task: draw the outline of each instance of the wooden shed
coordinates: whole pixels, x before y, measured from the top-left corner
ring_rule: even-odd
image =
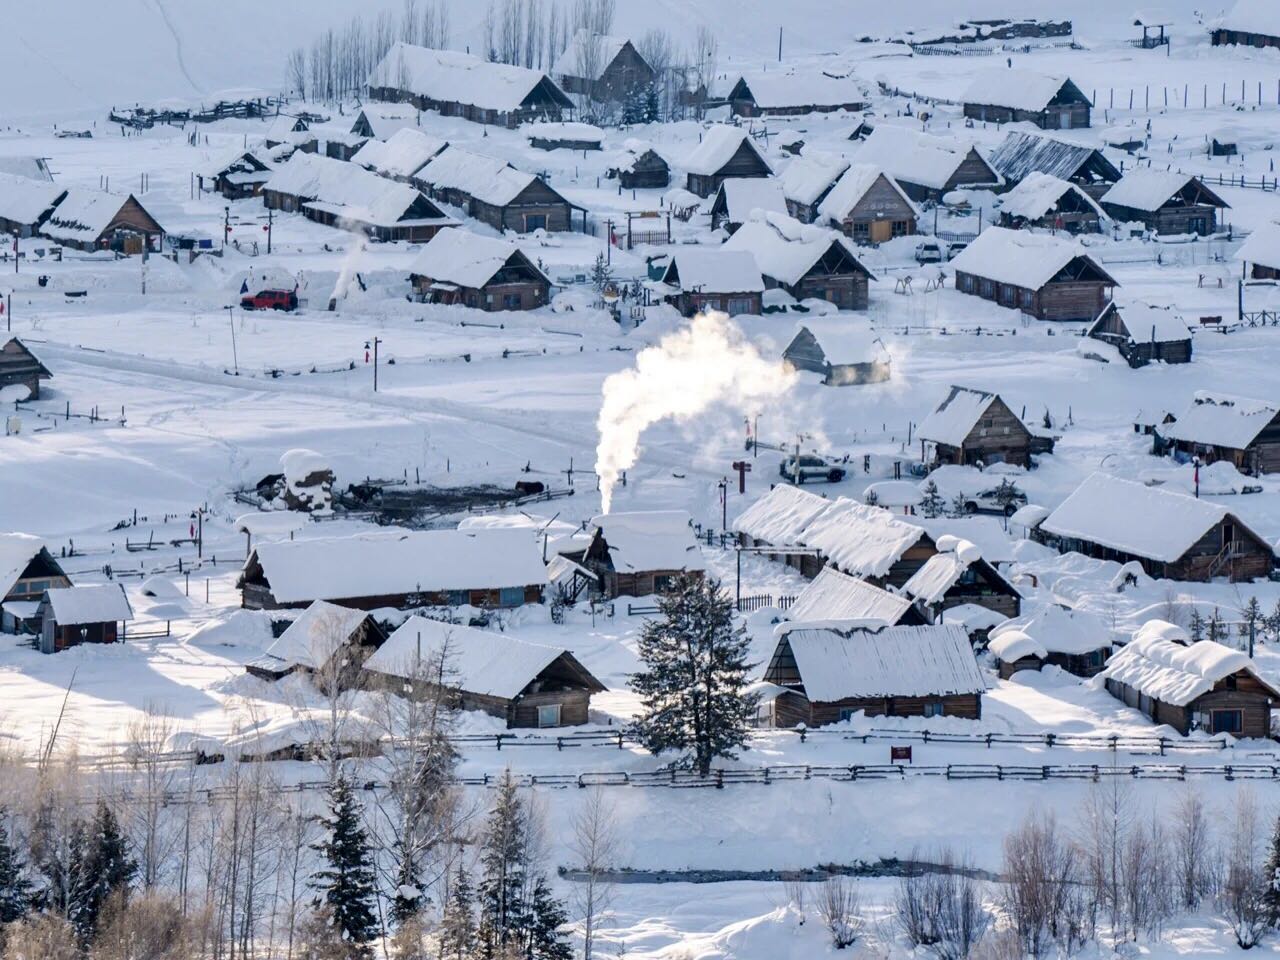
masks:
[[[760,178],[773,176],[772,168],[745,129],[718,123],[706,130],[701,141],[686,160],[687,190],[703,198],[712,196],[726,178]]]
[[[1270,0],[1236,0],[1234,6],[1222,17],[1211,31],[1211,41],[1213,46],[1246,46],[1258,48],[1280,47],[1280,12]]]
[[[1111,298],[1117,281],[1077,244],[1063,238],[992,226],[983,232],[963,251],[951,261],[957,291],[982,298],[1041,320],[1090,322],[1097,318]]]
[[[1081,187],[1048,174],[1032,173],[1022,180],[1010,191],[1001,197],[999,219],[1000,226],[1016,229],[1034,227],[1073,234],[1101,232],[1101,224],[1105,215],[1099,205]]]
[[[1169,308],[1136,303],[1119,308],[1114,301],[1107,306],[1086,332],[1086,336],[1115,346],[1131,367],[1136,369],[1154,361],[1169,363],[1189,363],[1192,358],[1192,333],[1178,313]]]
[[[51,372],[30,350],[22,341],[15,337],[7,340],[0,348],[0,389],[13,385],[25,386],[28,391],[27,400],[38,399],[40,392],[40,381],[53,378]]]
[[[1124,564],[1135,560],[1153,578],[1207,582],[1222,576],[1238,583],[1266,577],[1275,565],[1275,553],[1269,542],[1224,506],[1200,498],[1094,472],[1033,531],[1033,537],[1064,552],[1075,552]]]
[[[1234,258],[1244,265],[1245,275],[1248,279],[1269,281],[1280,280],[1280,224],[1267,223],[1260,226],[1251,233],[1237,251]]]
[[[857,249],[847,238],[833,232],[802,224],[783,213],[745,223],[723,246],[722,250],[749,253],[754,259],[767,289],[781,289],[798,300],[812,299],[823,300],[842,310],[866,310],[869,303],[869,283],[877,279],[859,258]]]
[[[125,197],[89,189],[71,188],[40,227],[39,235],[81,251],[109,250],[126,254],[142,254],[144,250],[159,251],[165,231],[132,194]]]
[[[340,690],[358,686],[364,660],[386,640],[386,635],[373,617],[365,611],[318,600],[305,609],[263,653],[245,664],[246,673],[261,679],[275,681],[296,672],[313,676],[321,686],[335,682]]]
[[[52,213],[55,208],[66,196],[66,188],[45,180],[38,180],[23,176],[0,172],[0,233],[24,238],[33,236]]]
[[[612,160],[606,174],[608,178],[617,180],[623,190],[639,189],[664,189],[670,184],[670,167],[666,160],[647,144],[636,142],[631,142]]]
[[[547,305],[550,299],[551,280],[514,244],[505,240],[481,236],[459,228],[440,233],[424,246],[410,266],[410,281],[417,296],[422,302],[454,304],[487,311],[532,310]]]
[[[505,720],[507,728],[555,728],[588,723],[591,696],[607,689],[568,650],[527,642],[509,633],[497,633],[415,616],[408,618],[363,665],[368,685],[410,698],[443,693],[458,709],[482,711]]]
[[[58,562],[38,537],[20,533],[0,533],[0,633],[39,633],[38,606],[45,592],[52,588],[65,588],[71,585],[70,580]]]
[[[963,627],[952,625],[894,626],[856,621],[809,624],[798,622],[780,624],[776,631],[777,644],[763,675],[765,681],[782,686],[800,696],[779,706],[777,725],[789,728],[799,723],[812,727],[847,721],[860,712],[868,716],[896,716],[981,718],[981,701],[986,685]]]
[[[427,191],[434,200],[462,208],[469,215],[503,232],[510,230],[521,233],[543,230],[549,232],[566,232],[573,229],[572,214],[575,207],[540,177],[516,169],[504,161],[450,146],[419,170],[414,179],[415,184]]]
[[[852,112],[865,110],[870,100],[870,92],[854,73],[839,76],[817,71],[798,72],[779,70],[741,74],[732,83],[727,97],[732,113],[742,117],[777,116],[795,116],[816,113],[828,113],[842,110]]]
[[[102,585],[53,587],[46,589],[40,601],[36,616],[40,630],[40,652],[50,654],[85,643],[108,644],[122,640],[122,626],[134,618],[132,609],[121,585],[116,582]]]
[[[1230,208],[1228,204],[1201,181],[1192,176],[1172,171],[1163,171],[1150,168],[1136,168],[1129,171],[1099,199],[1103,209],[1114,219],[1121,222],[1138,221],[1156,233],[1167,235],[1194,234],[1203,236],[1215,233],[1219,226],[1219,211]]]
[[[779,176],[787,206],[788,213],[802,223],[813,223],[819,218],[819,206],[850,166],[849,160],[838,154],[815,151],[792,160]]]
[[[1186,645],[1162,637],[1158,632],[1144,632],[1156,622],[1147,622],[1130,641],[1111,657],[1101,675],[1109,693],[1158,724],[1168,725],[1185,736],[1197,730],[1211,735],[1228,734],[1240,739],[1270,739],[1272,709],[1280,699],[1280,691],[1262,675],[1252,660],[1244,653],[1208,639]]]
[[[1280,403],[1226,394],[1198,391],[1190,404],[1170,423],[1156,426],[1155,432],[1165,444],[1188,458],[1197,457],[1205,464],[1226,460],[1241,472],[1252,476],[1280,472]]]
[[[911,200],[918,202],[927,200],[940,201],[946,193],[961,188],[994,188],[1003,185],[1003,180],[985,156],[972,143],[949,137],[936,136],[905,127],[879,123],[868,135],[854,157],[857,163],[874,165],[888,173]]]
[[[915,602],[927,622],[946,622],[946,610],[965,605],[977,605],[1009,617],[1017,617],[1021,611],[1022,595],[992,564],[982,557],[980,549],[971,542],[951,536],[941,536],[935,541],[938,551],[902,587],[901,593]]]
[[[531,146],[537,149],[549,151],[562,149],[579,152],[601,151],[604,140],[604,131],[590,124],[577,122],[563,122],[559,123],[539,123],[530,125],[523,131]]]
[[[879,244],[901,236],[914,235],[917,231],[920,211],[902,187],[879,166],[858,163],[849,167],[817,206],[817,221],[832,224],[855,242],[861,244]]]
[[[708,310],[724,311],[731,316],[742,314],[761,314],[764,282],[755,259],[748,251],[719,248],[684,248],[676,251],[665,268],[660,281],[665,299],[686,317]]]
[[[1121,178],[1121,172],[1105,155],[1101,149],[1052,137],[1012,130],[990,155],[991,164],[1007,183],[1016,184],[1035,173],[1050,175],[1078,186],[1096,200]]]
[[[812,318],[799,323],[795,335],[782,353],[783,360],[795,369],[821,374],[823,383],[830,386],[860,385],[884,382],[891,378],[893,359],[875,330],[845,318]]]
[[[921,444],[922,458],[926,463],[968,465],[1004,463],[1031,468],[1032,432],[996,393],[959,386],[952,386],[947,396],[921,423],[917,431]],[[928,444],[933,446],[932,456],[928,456]]]
[[[707,568],[692,527],[692,519],[686,511],[662,511],[615,512],[593,518],[590,522],[593,537],[580,564],[597,576],[604,596],[611,599],[621,596],[639,597],[667,592],[677,577],[683,574],[701,575]]]
[[[999,123],[1029,122],[1043,129],[1066,129],[1086,128],[1090,126],[1091,102],[1069,78],[1047,75],[1025,70],[995,69],[982,72],[973,81],[962,97],[964,117],[978,121]]]
[[[1004,680],[1024,669],[1040,670],[1046,665],[1056,666],[1078,677],[1090,677],[1100,672],[1113,649],[1112,631],[1098,615],[1050,604],[1025,615],[1010,619],[989,630],[988,649],[995,658],[999,676]]]

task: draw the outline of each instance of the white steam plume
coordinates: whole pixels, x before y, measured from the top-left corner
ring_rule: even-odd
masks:
[[[600,480],[603,513],[609,513],[613,491],[621,472],[635,465],[639,454],[641,433],[648,427],[663,420],[686,421],[718,403],[744,409],[786,393],[794,381],[794,373],[781,363],[764,359],[736,325],[723,312],[696,315],[689,327],[665,336],[656,346],[647,347],[636,356],[635,368],[612,374],[604,381],[602,403],[597,423],[599,435],[595,468]]]

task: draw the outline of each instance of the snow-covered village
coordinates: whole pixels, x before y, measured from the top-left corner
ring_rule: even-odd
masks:
[[[9,73],[0,100],[0,960],[977,960],[1217,957],[1280,953],[1280,87],[1280,2],[1168,0],[1139,10],[1094,0],[921,0],[889,7],[860,0],[223,0],[49,0],[5,11]]]

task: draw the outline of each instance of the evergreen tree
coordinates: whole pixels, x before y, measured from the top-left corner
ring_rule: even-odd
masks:
[[[73,829],[70,847],[70,873],[66,887],[68,896],[65,908],[67,917],[74,925],[82,942],[87,944],[93,939],[108,901],[115,897],[122,905],[127,898],[130,886],[137,872],[137,864],[129,855],[126,841],[113,811],[104,801],[99,799],[92,822],[87,827],[78,823]]]
[[[921,505],[923,516],[930,519],[939,517],[944,512],[946,505],[945,501],[941,495],[935,482],[930,478],[923,487]]]
[[[612,272],[604,253],[598,253],[593,266],[591,277],[593,288],[601,294],[612,280]]]
[[[1018,503],[1024,499],[1024,495],[1008,477],[1002,479],[999,485],[993,493],[993,498],[1006,514],[1011,514]]]
[[[444,907],[439,944],[441,960],[466,960],[470,948],[476,938],[476,928],[474,912],[474,893],[471,883],[463,867],[460,863],[450,893]]]
[[[318,892],[316,906],[325,905],[332,911],[332,922],[344,941],[354,944],[366,944],[377,935],[375,877],[366,833],[361,821],[362,810],[347,777],[339,775],[330,786],[328,800],[327,837],[312,847],[322,855],[326,865],[313,875],[310,886]]]
[[[573,952],[569,943],[559,929],[569,921],[563,902],[554,897],[545,878],[539,875],[534,882],[531,898],[527,956],[535,960],[572,960]]]
[[[655,123],[661,120],[661,107],[659,91],[656,83],[651,83],[645,88],[642,122],[647,123]]]
[[[1227,630],[1225,625],[1221,618],[1219,610],[1215,607],[1209,620],[1207,626],[1207,639],[1220,643],[1227,639]]]
[[[1262,613],[1260,605],[1256,596],[1251,596],[1248,602],[1242,611],[1242,622],[1239,626],[1239,632],[1243,644],[1252,654],[1252,649],[1249,645],[1251,636],[1257,640],[1264,629],[1265,617]]]
[[[1267,923],[1273,927],[1280,926],[1280,819],[1278,819],[1274,829],[1263,874],[1265,886],[1262,897]]]
[[[633,86],[625,94],[622,110],[622,124],[627,125],[633,125],[644,122],[644,103],[642,91],[638,88]]]
[[[528,924],[528,907],[525,896],[528,864],[528,829],[527,814],[517,792],[515,782],[508,769],[499,785],[497,794],[484,831],[480,861],[482,877],[479,887],[479,925],[478,938],[485,958],[498,957],[510,947],[522,943]]]
[[[949,513],[951,517],[956,518],[967,515],[967,502],[963,493],[957,493],[950,504]]]
[[[1190,638],[1193,643],[1198,642],[1204,639],[1205,629],[1205,622],[1196,606],[1192,611],[1189,627],[1189,632]]]
[[[33,889],[26,871],[26,865],[12,841],[7,824],[8,812],[0,808],[0,926],[21,920],[31,908],[33,903]]]
[[[877,506],[879,503],[879,494],[874,490],[869,488],[864,495],[864,502],[870,506]]]
[[[1280,643],[1280,600],[1278,600],[1271,614],[1264,618],[1263,628],[1266,634],[1267,640],[1270,642]]]
[[[661,618],[645,622],[640,635],[638,653],[644,667],[631,678],[630,686],[642,699],[642,713],[633,725],[633,735],[654,755],[677,750],[681,761],[707,777],[714,758],[735,758],[737,749],[745,743],[756,706],[756,697],[747,693],[749,644],[744,631],[734,626],[733,604],[714,578],[683,575],[676,579],[671,590],[658,600]]]

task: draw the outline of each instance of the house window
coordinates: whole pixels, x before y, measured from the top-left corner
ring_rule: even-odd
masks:
[[[557,704],[538,705],[538,725],[541,728],[552,727],[557,727],[561,725],[561,704]]]
[[[854,222],[852,225],[852,236],[856,241],[865,242],[869,241],[870,235],[870,225],[866,222]]]
[[[1022,305],[1025,309],[1030,310],[1034,308],[1035,292],[1025,288],[1022,292]]]
[[[850,720],[858,710],[854,708],[849,708],[840,708],[839,713],[839,721],[844,722]]]
[[[828,298],[828,293],[826,289],[822,288],[816,288],[812,290],[811,296],[816,299],[827,300]]]
[[[752,312],[753,304],[751,298],[734,298],[732,297],[728,299],[728,307],[727,311],[730,316],[735,316],[741,314],[747,314]]]
[[[1189,219],[1188,228],[1188,233],[1203,234],[1208,232],[1205,218],[1201,217],[1195,217]]]
[[[545,230],[547,225],[547,218],[545,214],[524,214],[525,227],[525,231],[530,232],[539,229]]]
[[[504,294],[503,299],[504,310],[519,310],[522,305],[522,301],[521,294]]]
[[[941,700],[925,702],[924,706],[923,715],[927,718],[943,716],[944,712],[943,704]]]
[[[1211,711],[1210,734],[1223,733],[1240,734],[1243,729],[1243,721],[1242,710],[1215,710]]]
[[[892,222],[891,232],[893,237],[899,237],[907,235],[909,225],[908,221],[896,220]]]
[[[653,587],[655,593],[666,593],[670,591],[674,582],[674,576],[670,574],[659,574],[654,576]]]
[[[501,607],[515,607],[523,605],[525,593],[523,587],[505,587],[500,590],[499,599]]]
[[[987,279],[983,279],[981,285],[981,292],[984,297],[990,297],[994,296],[995,287],[993,281]]]
[[[447,593],[447,603],[451,606],[460,606],[468,604],[470,599],[468,591],[460,591],[454,590]]]

